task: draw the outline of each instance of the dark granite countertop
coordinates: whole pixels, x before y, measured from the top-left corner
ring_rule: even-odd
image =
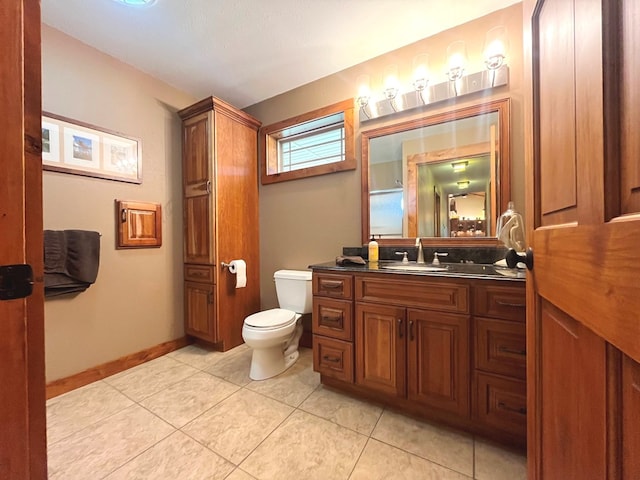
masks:
[[[437,266],[445,269],[436,271],[414,270],[400,270],[396,267],[407,265],[397,261],[382,260],[376,264],[369,265],[368,261],[365,265],[356,264],[336,265],[335,261],[310,265],[311,270],[318,270],[338,272],[392,274],[399,275],[414,275],[440,277],[451,277],[513,281],[524,282],[526,278],[525,270],[504,268],[489,264],[463,263],[448,263],[442,262]],[[414,262],[410,262],[409,267],[421,268]],[[437,267],[427,262],[421,267]]]

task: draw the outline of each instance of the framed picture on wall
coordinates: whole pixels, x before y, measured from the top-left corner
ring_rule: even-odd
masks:
[[[42,153],[43,169],[45,170],[138,184],[142,183],[142,168],[141,143],[139,139],[50,113],[43,112],[42,121]]]

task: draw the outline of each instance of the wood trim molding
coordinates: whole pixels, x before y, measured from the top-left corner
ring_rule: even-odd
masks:
[[[499,120],[498,144],[495,151],[500,153],[500,166],[496,174],[495,181],[499,198],[497,214],[491,216],[497,218],[499,212],[505,211],[511,198],[511,143],[510,138],[511,108],[511,99],[507,97],[482,103],[445,111],[429,116],[417,118],[370,129],[361,132],[361,214],[362,244],[366,243],[370,238],[370,231],[369,144],[370,140],[387,135],[428,126],[490,113],[497,113]],[[443,247],[462,246],[477,247],[488,245],[499,246],[500,242],[494,237],[422,237],[422,244]],[[400,238],[382,238],[377,241],[382,245],[415,245],[415,233],[407,232],[408,237]],[[495,219],[491,219],[491,229],[495,232]]]
[[[354,99],[348,99],[337,103],[295,116],[261,128],[259,134],[259,150],[260,176],[261,183],[265,185],[343,171],[357,169],[357,160],[355,154]],[[344,116],[345,148],[345,160],[338,162],[278,173],[277,140],[282,137],[282,131],[289,127],[342,112]]]
[[[73,375],[61,379],[55,380],[47,384],[46,389],[46,398],[49,399],[86,385],[95,381],[100,380],[112,375],[149,361],[193,343],[193,340],[186,336],[163,343],[138,352],[121,357],[117,359],[88,369]]]
[[[216,97],[207,97],[190,106],[178,111],[178,114],[182,120],[188,119],[198,114],[205,113],[211,111],[217,111],[257,131],[261,127],[261,122],[247,113]]]

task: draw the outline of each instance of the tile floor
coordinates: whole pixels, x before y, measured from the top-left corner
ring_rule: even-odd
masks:
[[[467,434],[437,427],[326,389],[319,382],[319,375],[313,372],[311,350],[302,349],[299,361],[285,373],[267,381],[253,382],[248,377],[251,351],[244,345],[225,353],[213,352],[191,345],[144,364],[52,399],[47,403],[49,467],[49,479],[78,479],[229,480],[313,480],[373,480],[377,479],[436,480],[442,479],[515,480],[527,478],[525,458]]]

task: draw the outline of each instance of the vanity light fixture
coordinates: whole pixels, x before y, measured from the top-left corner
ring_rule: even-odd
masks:
[[[157,0],[113,0],[116,2],[127,6],[136,7],[147,7],[151,6],[156,3]]]
[[[399,90],[398,73],[398,68],[396,64],[393,64],[386,67],[384,71],[384,95],[387,99],[391,108],[395,111],[399,111],[395,100],[398,94]],[[400,106],[400,110],[402,109]]]
[[[485,65],[492,75],[492,86],[495,79],[495,71],[501,67],[505,63],[507,47],[508,47],[508,38],[506,32],[506,28],[502,26],[497,26],[488,31],[485,37],[484,49]]]
[[[458,187],[458,189],[465,189],[469,187],[470,183],[470,181],[466,180],[464,181],[458,181],[456,182]]]
[[[509,69],[506,62],[508,43],[505,27],[499,26],[486,32],[482,56],[486,69],[476,72],[468,73],[467,43],[461,40],[453,42],[448,46],[447,51],[444,81],[437,83],[433,81],[433,73],[429,68],[430,56],[426,53],[420,53],[413,58],[412,78],[408,81],[412,84],[407,88],[402,88],[398,72],[398,64],[389,65],[384,69],[383,84],[377,95],[370,90],[369,75],[359,75],[357,79],[358,94],[356,101],[359,111],[360,122],[366,121],[392,114],[425,106],[508,84]],[[473,42],[469,44],[479,44],[482,42]],[[361,81],[364,76],[366,81]]]
[[[457,161],[459,162],[454,162],[451,164],[454,172],[457,173],[463,172],[465,171],[467,167],[469,162],[467,161]]]
[[[412,83],[413,87],[418,94],[423,104],[428,104],[428,98],[425,98],[425,94],[429,94],[427,89],[429,72],[428,69],[428,54],[424,53],[416,56],[413,61],[413,81]]]
[[[365,115],[368,120],[371,116],[368,112],[367,106],[368,107],[371,95],[370,88],[370,79],[369,75],[360,75],[357,80],[358,89],[358,93],[357,102],[361,112]]]
[[[454,82],[461,79],[463,77],[467,61],[466,45],[464,41],[459,40],[452,43],[447,47],[447,59],[448,65],[447,76],[450,81]]]

